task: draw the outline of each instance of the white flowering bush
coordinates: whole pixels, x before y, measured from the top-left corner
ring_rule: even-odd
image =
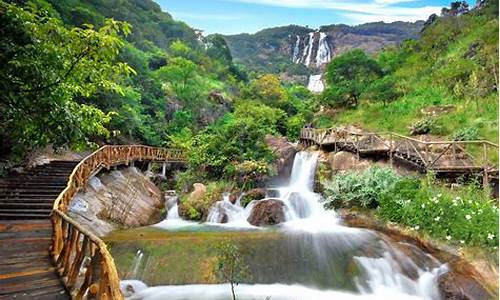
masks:
[[[403,224],[410,226],[414,230],[422,230],[438,238],[461,245],[486,245],[494,247],[498,247],[498,206],[480,187],[473,185],[463,186],[453,191],[425,180],[407,179],[402,179],[389,190],[381,196],[378,212],[381,217],[386,220]]]
[[[325,206],[329,208],[352,207],[367,207],[374,208],[378,206],[378,202],[380,195],[388,190],[393,188],[394,184],[401,179],[391,168],[372,167],[361,173],[355,171],[351,171],[336,175],[330,182],[326,183],[324,193],[326,197],[325,202]]]

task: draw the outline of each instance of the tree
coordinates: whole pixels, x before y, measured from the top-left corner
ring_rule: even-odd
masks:
[[[442,16],[458,16],[467,13],[469,10],[469,6],[467,2],[465,1],[454,1],[456,2],[451,2],[450,7],[451,8],[442,8],[441,13]]]
[[[383,77],[372,82],[365,92],[366,96],[370,98],[369,99],[383,102],[384,107],[389,103],[397,99],[400,95],[396,88],[395,77],[388,75]]]
[[[375,60],[368,56],[361,50],[357,49],[339,56],[330,62],[327,67],[326,80],[328,85],[323,95],[323,100],[329,104],[337,104],[345,106],[351,105],[357,106],[360,95],[371,82],[382,75],[382,71],[379,65]]]
[[[65,145],[86,146],[90,138],[107,137],[109,133],[105,126],[113,114],[106,114],[95,107],[81,103],[97,91],[104,90],[124,94],[123,79],[135,71],[126,64],[116,59],[124,43],[120,36],[130,34],[131,27],[126,23],[109,19],[97,30],[91,24],[82,27],[67,28],[57,19],[50,17],[45,11],[37,9],[34,5],[22,7],[0,1],[0,65],[2,69],[0,73],[0,129],[3,139],[19,157],[27,149],[52,143],[58,146]]]
[[[216,247],[217,256],[217,260],[215,268],[215,272],[218,278],[226,282],[230,282],[232,299],[236,300],[236,294],[235,296],[234,286],[239,284],[244,280],[249,278],[248,268],[243,259],[243,257],[239,249],[236,245],[226,241],[219,243]]]
[[[265,74],[257,79],[253,80],[250,85],[250,95],[252,98],[261,100],[265,104],[276,107],[282,102],[286,99],[286,90],[282,87],[280,79],[276,75],[272,74]]]
[[[194,87],[197,85],[196,81],[197,67],[195,63],[188,59],[181,57],[175,57],[170,59],[166,65],[160,68],[157,72],[157,77],[163,82],[170,93],[175,95],[184,101],[191,101],[196,100],[198,93],[197,89]]]

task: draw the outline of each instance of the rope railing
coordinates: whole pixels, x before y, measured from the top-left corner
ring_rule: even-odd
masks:
[[[89,179],[103,168],[109,168],[116,165],[127,164],[134,161],[179,162],[186,161],[182,150],[160,148],[138,145],[109,145],[100,148],[81,161],[73,170],[70,176],[66,187],[57,198],[54,203],[51,217],[53,225],[53,238],[51,251],[54,263],[61,278],[73,299],[123,299],[120,289],[120,282],[114,261],[105,244],[101,239],[85,229],[66,214],[68,206],[77,193],[84,189]]]

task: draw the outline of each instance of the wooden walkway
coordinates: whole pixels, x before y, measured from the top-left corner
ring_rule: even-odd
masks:
[[[388,157],[391,163],[396,160],[411,166],[421,172],[431,171],[437,174],[445,174],[457,176],[471,174],[481,174],[483,178],[483,184],[487,186],[492,178],[498,179],[498,166],[489,160],[489,154],[493,152],[498,153],[498,145],[485,141],[425,141],[393,133],[379,133],[357,132],[343,128],[333,128],[323,129],[305,128],[301,130],[300,142],[305,145],[317,145],[327,150],[336,151],[348,151],[359,156],[383,156]],[[481,153],[475,155],[471,153]]]
[[[0,300],[9,299],[93,299],[122,300],[123,296],[120,290],[120,283],[114,262],[104,242],[69,217],[66,213],[73,197],[85,188],[89,179],[104,168],[109,170],[113,166],[133,164],[135,160],[153,163],[162,163],[165,171],[167,164],[185,163],[185,157],[181,151],[174,149],[157,148],[139,145],[117,145],[102,147],[81,161],[53,161],[48,164],[37,167],[21,174],[12,174],[0,182]]]
[[[71,173],[77,162],[67,161],[54,161],[48,164],[34,168],[22,174],[12,174],[8,179],[0,181],[0,299],[69,299],[69,295],[53,266],[49,249],[52,243],[52,224],[50,218],[53,202],[63,190]]]

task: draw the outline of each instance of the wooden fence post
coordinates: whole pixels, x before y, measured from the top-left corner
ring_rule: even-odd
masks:
[[[487,147],[486,143],[483,142],[483,169],[484,167],[483,174],[483,188],[486,190],[488,188],[489,184],[488,164],[487,155]]]

